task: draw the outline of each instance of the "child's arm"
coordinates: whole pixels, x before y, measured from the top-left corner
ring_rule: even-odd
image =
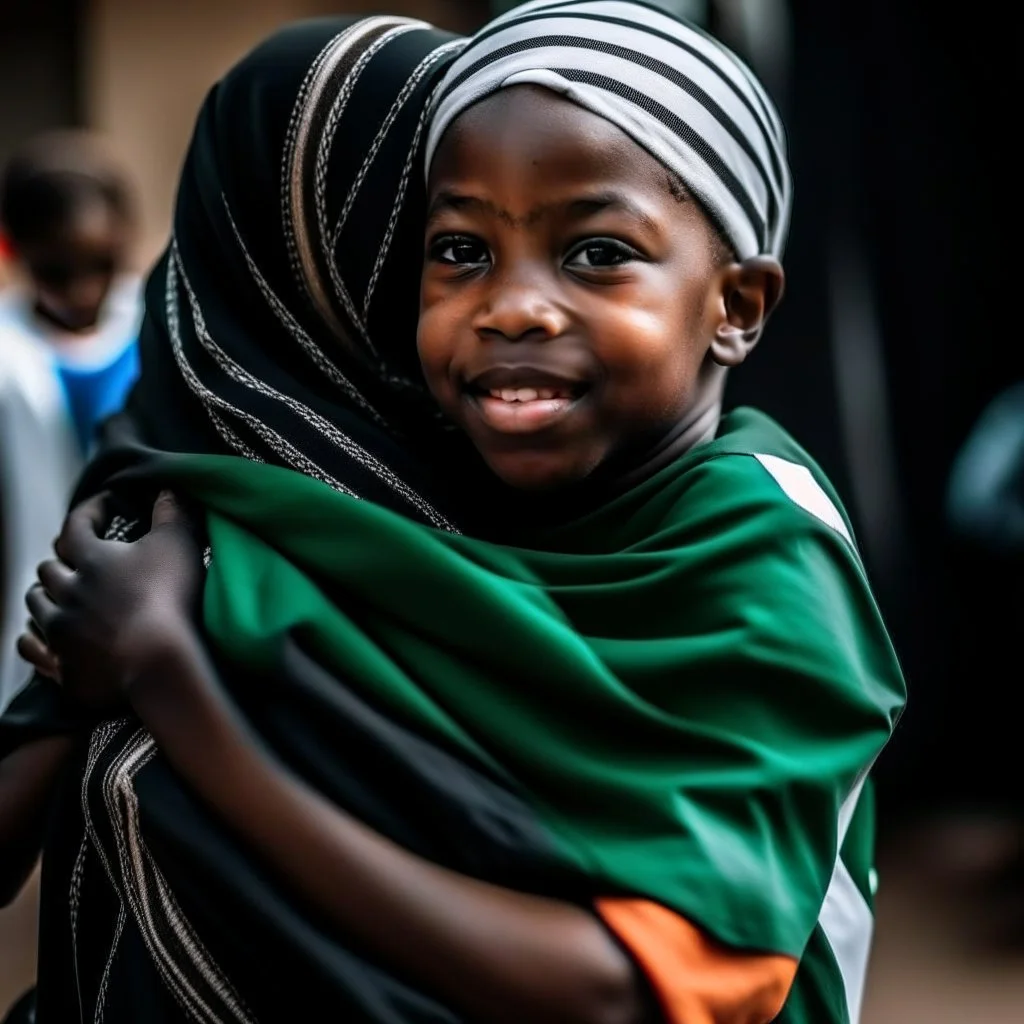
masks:
[[[631,964],[591,913],[570,905],[503,889],[453,873],[415,856],[372,831],[319,795],[272,758],[223,700],[211,666],[194,632],[182,630],[159,650],[129,689],[131,704],[175,769],[233,829],[266,856],[303,896],[334,920],[339,928],[412,977],[439,992],[471,1018],[483,1022],[639,1022],[640,995]]]
[[[26,744],[0,761],[0,907],[6,906],[14,900],[32,871],[40,852],[46,816],[55,783],[72,747],[71,738],[53,737]]]
[[[57,547],[64,559],[83,570],[75,573],[61,563],[49,562],[40,572],[47,591],[36,588],[29,601],[35,619],[61,657],[65,684],[74,690],[83,678],[115,679],[169,762],[221,818],[265,856],[305,899],[330,916],[340,930],[437,993],[474,1021],[512,1024],[630,1024],[643,1020],[644,990],[631,962],[592,913],[578,907],[500,888],[454,873],[413,855],[362,825],[302,782],[267,751],[228,704],[188,613],[199,588],[198,553],[174,504],[162,498],[154,512],[154,530],[134,545],[102,541],[94,534],[102,519],[102,504],[76,509]]]
[[[24,745],[0,760],[0,907],[7,906],[16,898],[29,876],[40,854],[46,815],[55,784],[72,748],[72,739],[59,736],[37,740]],[[0,581],[5,580],[4,508],[2,485],[0,481]],[[27,636],[26,641],[35,645],[41,669],[55,671],[52,656],[35,637]],[[0,585],[0,622],[5,621],[4,588]]]
[[[0,907],[6,906],[14,900],[27,880],[41,852],[46,821],[56,784],[74,748],[74,737],[67,733],[30,739],[11,750],[9,742],[4,742],[0,725],[0,744],[9,751],[0,755]],[[57,660],[37,635],[30,632],[19,639],[18,652],[42,675],[55,682],[59,681],[60,671]],[[21,719],[23,715],[14,704],[8,711],[9,716]],[[9,724],[6,715],[3,724]]]

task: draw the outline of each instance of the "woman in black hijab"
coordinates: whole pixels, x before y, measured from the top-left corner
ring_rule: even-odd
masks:
[[[182,728],[173,740],[149,733],[140,707],[111,702],[119,683],[101,666],[65,665],[63,685],[39,675],[0,720],[0,889],[16,890],[43,847],[37,1022],[307,1021],[321,1016],[380,1024],[474,1021],[639,1021],[649,998],[638,971],[589,906],[584,880],[544,832],[507,774],[409,726],[320,664],[299,624],[263,634],[273,670],[222,658],[212,645],[195,653],[221,680],[231,736],[180,695],[163,707]],[[417,20],[377,17],[302,23],[276,34],[213,87],[201,111],[181,178],[170,245],[149,279],[140,383],[79,488],[75,504],[106,490],[100,517],[108,539],[140,542],[105,547],[138,556],[161,546],[176,579],[201,587],[196,544],[160,527],[177,506],[154,497],[184,463],[257,467],[328,494],[366,498],[356,506],[447,538],[458,532],[442,483],[447,463],[466,470],[422,385],[414,344],[424,211],[421,141],[433,85],[461,41]],[[288,586],[265,575],[257,583],[229,572],[231,593],[294,613]],[[277,509],[272,537],[303,541],[318,510],[301,501]],[[174,582],[137,566],[121,578],[139,589],[131,614]],[[367,611],[324,578],[315,590],[359,628]],[[389,597],[396,583],[357,530],[351,536]],[[226,811],[169,750],[183,754],[233,805]],[[347,523],[320,514],[327,549]],[[229,564],[211,531],[212,577]],[[447,616],[439,590],[430,590],[422,606]],[[249,510],[264,496],[240,491],[226,487]],[[29,659],[46,668],[38,637]],[[161,630],[160,616],[146,619],[149,637]],[[90,573],[74,556],[80,581]]]
[[[286,27],[248,55],[211,90],[200,113],[181,178],[170,246],[149,280],[142,344],[144,371],[126,416],[111,424],[107,456],[93,466],[81,494],[128,463],[145,465],[175,451],[236,454],[287,466],[436,526],[450,526],[439,502],[427,497],[420,449],[434,423],[421,394],[414,343],[424,200],[418,157],[425,107],[434,83],[462,41],[419,21],[380,17],[312,21]],[[38,1021],[308,1020],[325,1007],[345,1019],[454,1019],[440,1005],[385,976],[339,945],[324,924],[295,909],[257,864],[248,863],[231,837],[162,767],[140,779],[149,853],[130,887],[132,851],[87,793],[79,793],[89,747],[77,741],[91,726],[50,680],[37,676],[0,723],[2,769],[44,789],[63,777],[46,835],[38,982]],[[32,813],[20,837],[4,835],[4,884],[15,889],[35,859],[45,831],[42,814]],[[112,536],[132,537],[146,531],[152,494],[118,487]],[[106,750],[113,773],[124,767],[129,748],[115,743]]]
[[[34,619],[59,655],[68,692],[126,695],[138,718],[110,715],[90,733],[46,851],[42,991],[50,1018],[306,1020],[325,1002],[340,1017],[375,1022],[448,1021],[629,1024],[657,1015],[639,964],[646,964],[666,1019],[774,1019],[784,998],[800,1020],[846,1019],[845,981],[817,976],[829,956],[822,907],[850,799],[902,702],[898,669],[845,534],[824,519],[812,523],[781,491],[762,502],[763,467],[750,461],[759,531],[755,572],[735,573],[736,557],[751,565],[750,506],[710,528],[736,498],[735,478],[698,511],[663,493],[700,465],[682,460],[573,523],[526,530],[519,549],[457,535],[443,485],[444,445],[413,364],[410,285],[418,276],[402,255],[418,214],[413,188],[422,120],[415,106],[442,55],[423,24],[369,18],[305,51],[284,105],[274,100],[277,64],[241,91],[222,84],[205,107],[183,180],[176,235],[150,286],[144,383],[133,400],[133,422],[82,486],[82,497],[106,487],[130,501],[111,525],[116,537],[136,537],[142,508],[153,507],[153,530],[133,545],[98,539],[110,509],[92,499],[73,513],[29,603]],[[812,593],[823,570],[829,594],[853,581],[850,603],[810,639],[805,603],[793,586],[788,551],[763,509],[783,510],[801,552],[819,552],[805,575]],[[212,556],[203,584],[199,552],[172,500],[151,493],[168,485],[202,504]],[[736,638],[737,575],[760,581],[756,640]],[[47,699],[39,683],[3,724],[12,735],[40,725]],[[479,503],[466,459],[447,460],[463,477],[458,506]],[[792,695],[808,684],[808,665],[818,666],[812,715]],[[253,120],[275,127],[265,147],[246,133]],[[731,680],[730,697],[708,698],[708,678]],[[693,456],[711,462],[724,452],[707,445]],[[616,4],[644,23],[648,7]],[[783,440],[766,449],[802,458]]]

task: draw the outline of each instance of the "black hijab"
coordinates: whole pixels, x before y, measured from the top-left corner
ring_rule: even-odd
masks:
[[[426,105],[435,81],[462,41],[422,22],[393,17],[318,20],[287,27],[251,53],[211,90],[201,110],[181,177],[170,245],[149,279],[141,340],[143,375],[129,402],[128,417],[111,425],[112,452],[92,467],[83,490],[93,489],[125,459],[125,441],[140,441],[153,452],[227,453],[283,465],[437,527],[451,527],[425,467],[427,450],[440,433],[438,416],[425,392],[414,347],[425,198],[420,167]]]
[[[142,373],[124,414],[109,423],[101,455],[90,466],[75,497],[112,488],[118,512],[109,535],[129,540],[147,527],[143,512],[172,453],[229,454],[288,467],[415,520],[454,530],[440,495],[444,431],[420,377],[415,342],[424,209],[421,144],[429,96],[461,40],[419,21],[392,17],[322,19],[290,25],[253,51],[212,88],[202,106],[181,175],[170,244],[149,277],[141,341]],[[161,758],[137,760],[141,731],[131,718],[94,728],[67,774],[45,845],[40,926],[38,1018],[41,1022],[100,1016],[110,1022],[146,1020],[306,1020],[330,1005],[346,1020],[455,1022],[459,1015],[341,943],[328,926],[299,907],[179,782]],[[362,774],[411,793],[424,758],[444,780],[431,787],[454,821],[473,816],[459,803],[468,770],[348,696],[290,646],[276,684],[224,670],[226,685],[237,688],[240,706],[275,751],[320,789],[411,850],[471,873],[476,850],[460,830],[437,831],[435,820],[401,817],[402,800],[385,800]],[[0,719],[0,757],[33,738],[89,727],[52,682],[37,677]],[[140,875],[121,859],[127,828],[142,829],[152,861]],[[107,813],[111,785],[142,809],[141,818]],[[363,769],[339,768],[331,755],[347,748]],[[316,723],[329,720],[330,741],[323,750]],[[506,800],[494,784],[480,777],[472,784]],[[538,863],[531,855],[522,871],[533,877]]]

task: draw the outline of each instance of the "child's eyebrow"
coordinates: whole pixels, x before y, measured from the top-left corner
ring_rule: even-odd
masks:
[[[583,219],[608,210],[624,212],[640,222],[651,231],[658,231],[659,227],[657,221],[638,204],[625,194],[615,191],[608,191],[594,194],[572,200],[565,204],[568,213],[575,219]]]
[[[595,193],[558,202],[539,204],[522,217],[516,217],[488,200],[475,196],[444,190],[436,193],[429,206],[427,216],[428,221],[445,210],[478,210],[493,215],[511,226],[528,225],[542,219],[547,213],[558,212],[566,214],[573,220],[582,220],[608,210],[619,210],[633,217],[650,230],[657,231],[659,226],[656,220],[629,197],[621,192],[613,191]]]
[[[438,192],[430,202],[427,213],[427,219],[429,220],[446,210],[462,211],[467,210],[478,210],[490,213],[513,224],[514,219],[508,212],[501,209],[491,202],[478,197],[445,190]]]

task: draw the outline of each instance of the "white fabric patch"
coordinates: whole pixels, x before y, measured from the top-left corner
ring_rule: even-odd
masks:
[[[819,917],[819,922],[836,960],[843,982],[850,1024],[859,1024],[873,933],[873,916],[867,902],[841,858],[841,852],[869,772],[870,768],[863,771],[840,809],[838,821],[838,854]]]
[[[841,858],[838,854],[819,917],[819,922],[834,956],[843,981],[850,1024],[859,1024],[873,933],[873,918],[870,907]],[[853,540],[839,511],[807,467],[772,455],[754,455],[793,502],[840,534],[853,546]],[[841,849],[858,803],[867,774],[865,770],[840,810],[838,825],[838,845]]]
[[[843,981],[850,1023],[859,1024],[873,932],[873,920],[870,908],[843,861],[838,857],[819,917],[819,922],[835,958]]]
[[[873,918],[869,905],[838,854],[820,914],[819,921],[842,976],[850,1023],[859,1024],[873,933]],[[759,454],[755,456],[793,502],[833,529],[853,545],[849,531],[837,508],[806,467],[775,456]],[[864,772],[840,810],[838,825],[838,845],[841,850],[868,773]]]
[[[775,456],[755,453],[755,457],[776,481],[788,497],[796,504],[836,531],[854,547],[854,542],[840,513],[831,500],[806,467]]]

